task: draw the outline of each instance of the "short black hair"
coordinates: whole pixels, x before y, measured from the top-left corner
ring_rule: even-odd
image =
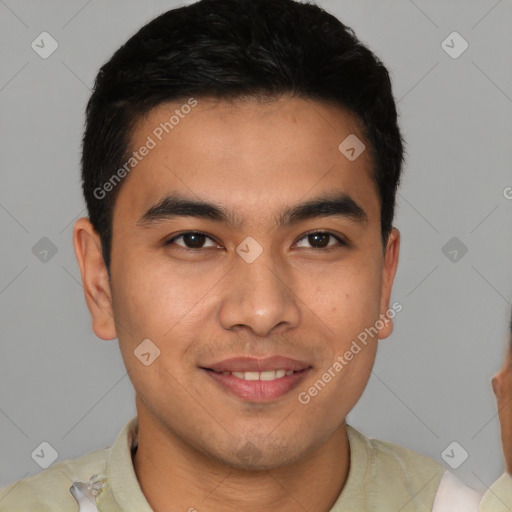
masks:
[[[145,25],[122,46],[114,54],[99,70],[86,110],[86,122],[82,145],[82,186],[90,220],[101,240],[103,257],[110,277],[110,263],[113,208],[122,183],[109,188],[108,195],[103,187],[130,157],[131,136],[136,123],[153,108],[163,103],[181,99],[207,97],[219,99],[256,98],[272,99],[283,95],[314,100],[343,107],[356,115],[369,148],[373,164],[372,175],[380,195],[382,244],[385,249],[394,218],[395,198],[400,179],[404,155],[403,141],[397,122],[397,113],[388,71],[382,63],[356,36],[353,30],[315,4],[288,0],[202,0],[193,4],[167,11]]]

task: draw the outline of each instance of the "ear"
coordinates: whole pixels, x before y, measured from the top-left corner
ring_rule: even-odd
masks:
[[[82,217],[75,222],[73,232],[73,241],[74,249],[80,270],[85,298],[91,315],[93,332],[101,339],[110,340],[117,337],[113,313],[111,290],[107,270],[102,255],[100,238],[88,218]]]
[[[379,331],[378,338],[383,339],[389,336],[393,330],[393,321],[391,317],[386,314],[390,308],[390,300],[392,288],[398,264],[400,243],[400,233],[397,229],[393,227],[388,237],[384,258],[383,279],[381,293],[380,315],[381,323],[385,325]]]
[[[501,397],[502,391],[501,384],[499,378],[499,374],[497,374],[491,379],[491,383],[494,394],[497,399]]]

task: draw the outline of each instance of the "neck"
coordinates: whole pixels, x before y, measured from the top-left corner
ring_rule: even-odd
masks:
[[[321,445],[302,459],[285,467],[259,471],[246,471],[231,467],[200,453],[169,430],[157,428],[139,412],[139,443],[134,459],[134,469],[143,493],[154,512],[169,512],[169,503],[173,503],[173,510],[208,512],[236,512],[240,510],[255,512],[289,512],[329,512],[337,499],[346,482],[350,463],[350,452],[345,422]]]

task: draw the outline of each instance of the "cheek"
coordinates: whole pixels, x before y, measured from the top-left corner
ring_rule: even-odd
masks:
[[[133,337],[150,337],[164,339],[173,333],[172,329],[179,328],[178,323],[189,315],[204,294],[200,283],[194,280],[193,286],[189,278],[180,277],[170,265],[165,266],[142,259],[142,261],[125,262],[124,267],[118,271],[118,278],[114,287],[114,305],[116,316],[122,324],[127,326],[128,336]]]
[[[314,311],[313,322],[320,318],[329,328],[323,349],[325,358],[317,376],[320,380],[324,376],[330,381],[326,386],[326,391],[316,403],[325,407],[329,402],[336,401],[352,406],[357,402],[369,379],[375,359],[377,344],[376,323],[379,318],[380,302],[380,276],[378,272],[365,266],[357,267],[353,266],[349,269],[340,269],[323,273],[321,281],[317,275],[316,283],[305,302]]]
[[[169,378],[169,374],[180,381],[184,378],[186,369],[193,363],[193,353],[191,349],[197,339],[207,339],[201,334],[205,327],[205,319],[214,318],[215,294],[211,293],[212,281],[207,278],[199,278],[188,275],[182,275],[176,271],[177,265],[152,263],[147,258],[129,265],[125,262],[123,270],[117,274],[123,278],[116,281],[114,297],[114,313],[119,326],[123,326],[118,331],[119,344],[126,367],[133,373],[135,380],[144,375],[144,380],[135,387],[144,388],[158,387]],[[135,356],[142,342],[148,339],[157,347],[154,351],[159,354],[155,362],[145,368]],[[212,276],[213,283],[218,282],[218,277]]]
[[[304,410],[313,423],[318,422],[317,429],[337,426],[353,408],[359,400],[369,380],[375,359],[376,351],[376,343],[361,343],[353,344],[349,342],[343,345],[335,346],[332,356],[316,373],[314,377],[308,383],[308,387],[301,388],[298,392],[299,402],[304,405]],[[327,417],[325,411],[330,411]]]
[[[318,312],[329,326],[344,333],[343,337],[354,336],[375,322],[379,316],[380,305],[381,275],[373,268],[355,266],[349,269],[339,269],[325,272],[320,279],[316,279],[315,286],[310,289],[315,290],[313,296],[310,292],[311,303],[315,305]]]
[[[325,396],[326,400],[343,402],[347,412],[356,404],[368,382],[375,359],[377,346],[375,323],[379,319],[380,301],[380,273],[373,267],[362,265],[354,266],[349,270],[341,270],[330,273],[329,278],[323,286],[317,288],[317,297],[323,297],[326,302],[325,313],[325,323],[333,330],[330,334],[330,357],[322,371],[327,372],[331,371],[335,375],[328,385],[335,396],[328,398],[329,392]],[[334,367],[335,362],[340,363]]]

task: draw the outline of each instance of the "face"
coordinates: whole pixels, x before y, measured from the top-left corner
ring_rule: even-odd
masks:
[[[512,351],[510,347],[512,343],[512,339],[508,340],[507,351],[503,365],[500,371],[492,378],[492,387],[497,399],[498,413],[500,422],[502,443],[505,460],[506,471],[512,475]]]
[[[193,109],[182,109],[186,101],[158,106],[139,122],[133,135],[133,150],[156,143],[124,179],[114,210],[110,284],[101,257],[99,239],[85,218],[75,224],[75,247],[96,335],[104,339],[118,338],[122,357],[136,392],[139,422],[148,421],[208,457],[235,467],[274,469],[304,457],[335,433],[364,391],[373,365],[378,341],[392,333],[392,320],[381,321],[390,307],[390,294],[398,260],[399,232],[393,228],[385,252],[382,248],[378,191],[372,177],[369,150],[350,160],[338,147],[351,133],[364,142],[357,119],[347,111],[313,101],[283,97],[271,101],[241,100],[230,102],[199,98]],[[184,113],[168,134],[161,127],[177,109]],[[366,328],[374,328],[363,343],[357,339]],[[184,200],[207,204],[188,207]]]

